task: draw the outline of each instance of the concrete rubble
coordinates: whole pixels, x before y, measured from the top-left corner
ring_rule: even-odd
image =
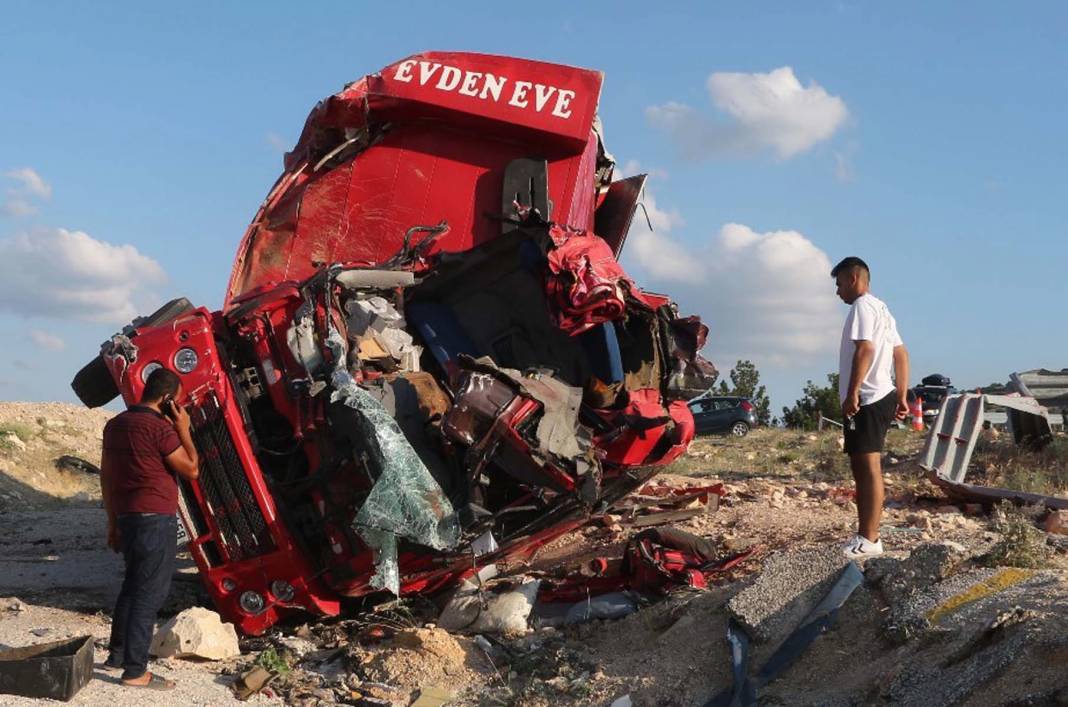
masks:
[[[222,622],[218,613],[201,607],[193,607],[183,611],[160,627],[153,639],[150,650],[151,654],[161,658],[175,657],[186,658],[193,657],[211,660],[222,660],[240,655],[237,633],[232,624]]]
[[[804,548],[776,553],[769,558],[755,581],[732,598],[727,606],[728,612],[756,639],[762,642],[785,636],[826,593],[848,561],[837,547]]]

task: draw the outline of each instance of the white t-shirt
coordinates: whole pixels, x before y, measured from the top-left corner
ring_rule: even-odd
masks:
[[[895,390],[893,379],[893,348],[903,343],[896,326],[896,322],[885,303],[869,293],[861,296],[853,303],[845,320],[840,346],[839,389],[840,399],[844,402],[847,396],[852,373],[852,364],[855,351],[855,341],[865,340],[871,341],[874,347],[874,356],[871,366],[860,387],[860,405],[867,405],[880,400]]]

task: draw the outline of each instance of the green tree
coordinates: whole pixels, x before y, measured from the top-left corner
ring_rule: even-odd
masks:
[[[759,423],[764,426],[771,424],[770,400],[767,394],[766,387],[759,384],[760,376],[755,364],[748,360],[739,360],[729,374],[731,383],[730,387],[725,379],[720,382],[717,394],[727,396],[738,396],[748,398],[754,406],[754,413]]]
[[[809,380],[804,387],[802,399],[797,400],[792,408],[783,407],[783,422],[786,427],[813,430],[818,428],[820,415],[838,421],[842,420],[842,412],[838,389],[839,385],[839,374],[833,373],[827,375],[829,385],[822,387]]]

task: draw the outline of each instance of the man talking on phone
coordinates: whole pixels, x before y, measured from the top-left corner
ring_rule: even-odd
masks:
[[[104,429],[101,471],[102,496],[108,520],[107,541],[110,548],[124,556],[125,574],[113,615],[109,652],[105,667],[123,670],[122,683],[127,686],[161,690],[174,689],[175,683],[147,671],[150,644],[157,614],[169,592],[176,558],[178,492],[176,474],[192,481],[198,477],[198,455],[190,434],[190,418],[187,411],[175,403],[183,391],[178,374],[160,367],[148,376],[140,403],[109,420]]]

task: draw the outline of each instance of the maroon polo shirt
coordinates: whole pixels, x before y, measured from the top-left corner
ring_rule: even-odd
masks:
[[[161,414],[146,406],[134,406],[109,420],[104,429],[103,442],[105,472],[111,480],[113,510],[116,514],[131,513],[148,513],[175,514],[177,510],[177,484],[174,476],[165,465],[164,458],[179,448],[181,443],[172,423]]]

